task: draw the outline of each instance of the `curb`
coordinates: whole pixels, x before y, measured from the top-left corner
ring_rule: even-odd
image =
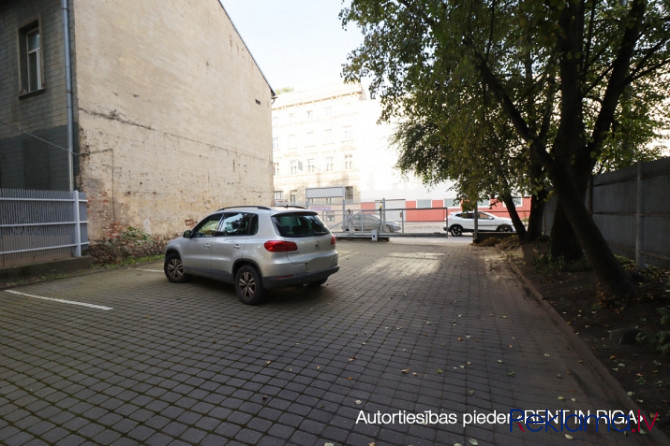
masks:
[[[645,413],[628,395],[619,382],[613,377],[602,363],[594,354],[580,337],[566,324],[564,319],[557,311],[542,295],[532,282],[525,277],[522,272],[512,260],[501,249],[497,248],[498,252],[505,258],[507,264],[517,278],[521,281],[524,292],[540,304],[543,309],[547,312],[551,319],[564,335],[570,347],[584,358],[583,365],[589,367],[604,384],[604,387],[629,411]],[[663,431],[657,429],[646,432],[656,444],[670,444],[670,440]]]

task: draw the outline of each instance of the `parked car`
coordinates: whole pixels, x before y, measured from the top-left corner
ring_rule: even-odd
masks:
[[[383,227],[381,220],[378,216],[373,214],[358,213],[356,214],[349,215],[344,219],[343,226],[343,231],[369,231],[376,230],[382,232],[395,232],[400,231],[401,227],[396,221],[385,221]]]
[[[499,217],[486,212],[478,212],[477,216],[478,226],[478,230],[484,232],[514,232],[513,221],[509,218]],[[449,215],[447,221],[447,226],[443,228],[455,236],[459,236],[466,232],[474,232],[474,227],[475,223],[474,212],[456,212]]]
[[[273,208],[257,206],[247,206],[221,209],[204,218],[193,229],[185,231],[183,236],[168,242],[165,252],[164,273],[171,282],[184,282],[191,276],[205,276],[234,284],[239,299],[246,304],[258,304],[265,296],[267,291],[276,288],[304,284],[318,286],[326,282],[328,277],[339,270],[335,238],[319,218],[316,212],[300,208]]]

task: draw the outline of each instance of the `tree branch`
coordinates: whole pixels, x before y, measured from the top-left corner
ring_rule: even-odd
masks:
[[[597,155],[601,153],[604,141],[614,119],[615,111],[628,80],[628,71],[631,58],[640,35],[645,10],[647,4],[646,0],[633,0],[629,13],[623,20],[621,25],[625,27],[618,53],[612,65],[612,70],[603,100],[601,109],[596,120],[591,141],[586,147],[587,153]]]

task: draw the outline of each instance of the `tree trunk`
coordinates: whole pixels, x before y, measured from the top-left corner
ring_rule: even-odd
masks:
[[[549,172],[551,179],[557,190],[560,204],[566,218],[572,228],[576,229],[575,235],[594,270],[602,287],[608,295],[616,298],[621,303],[625,303],[636,295],[635,287],[615,257],[584,203],[583,195],[579,193],[569,166],[557,162]]]
[[[552,259],[557,259],[562,258],[568,262],[580,260],[584,257],[584,253],[580,244],[566,216],[561,202],[559,198],[551,231],[550,247],[550,251]]]
[[[526,239],[527,233],[526,229],[521,220],[517,211],[511,194],[507,193],[502,196],[502,200],[506,206],[513,223],[515,229],[518,237],[522,241]]]
[[[525,241],[534,241],[539,239],[542,235],[542,225],[546,203],[547,192],[545,189],[531,196],[531,206],[527,232]]]

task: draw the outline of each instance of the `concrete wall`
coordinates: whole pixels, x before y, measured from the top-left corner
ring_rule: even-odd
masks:
[[[13,0],[0,2],[0,188],[38,189],[49,190],[70,190],[69,182],[66,125],[66,98],[64,60],[63,25],[60,2],[51,0]],[[19,53],[19,29],[37,20],[40,26],[44,84],[41,90],[28,94],[21,91]]]
[[[595,221],[615,252],[638,261],[638,265],[643,266],[647,264],[670,268],[670,201],[667,196],[670,189],[670,157],[652,162],[644,163],[614,172],[594,177],[590,200],[590,206]]]
[[[154,236],[170,236],[190,227],[206,213],[224,206],[249,203],[267,205],[272,203],[272,182],[271,89],[218,0],[182,0],[102,1],[74,0],[74,32],[81,172],[77,182],[89,199],[89,237],[93,241],[112,236],[127,226],[139,227]]]
[[[615,253],[635,260],[639,266],[652,265],[664,268],[670,268],[670,201],[667,196],[670,189],[670,157],[659,160],[640,164],[614,172],[596,176],[592,182],[592,187],[587,193],[587,206],[591,211],[595,222]],[[555,194],[545,208],[543,231],[547,236],[551,233],[557,202]]]

